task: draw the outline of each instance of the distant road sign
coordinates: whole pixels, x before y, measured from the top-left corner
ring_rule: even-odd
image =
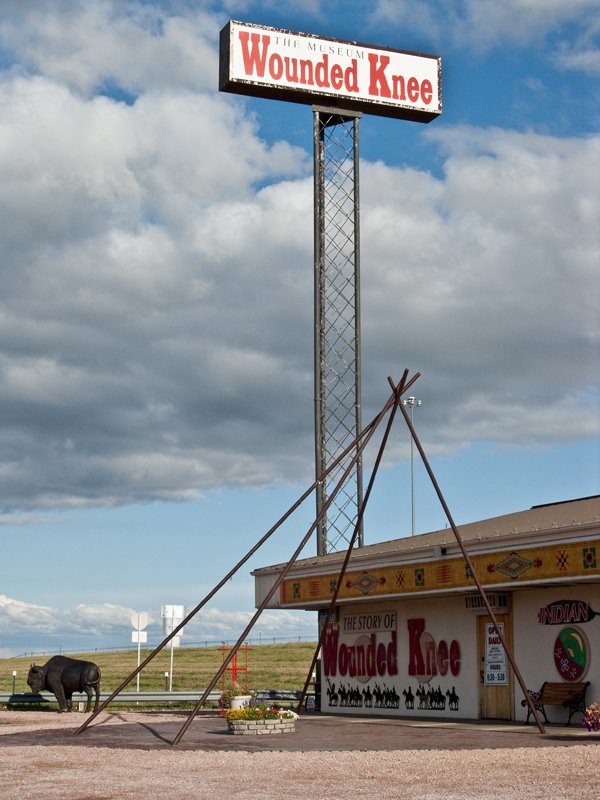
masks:
[[[138,612],[132,614],[130,619],[132,627],[136,630],[142,630],[146,628],[149,622],[149,615],[145,612]]]

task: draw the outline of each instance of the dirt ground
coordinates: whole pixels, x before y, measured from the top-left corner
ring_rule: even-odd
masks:
[[[555,728],[544,736],[533,727],[457,725],[401,721],[303,717],[297,722],[296,733],[283,736],[239,737],[226,734],[224,721],[214,714],[196,718],[178,747],[170,743],[187,718],[184,713],[104,712],[83,732],[74,734],[86,717],[79,713],[68,714],[0,711],[0,796],[5,800],[122,800],[138,798],[179,800],[185,798],[294,798],[328,799],[333,798],[409,798],[413,800],[487,798],[498,800],[569,798],[581,794],[597,796],[600,737],[577,728]]]

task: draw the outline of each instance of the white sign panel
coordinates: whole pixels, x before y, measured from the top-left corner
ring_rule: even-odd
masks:
[[[166,636],[172,633],[182,622],[186,615],[185,607],[182,605],[163,605],[161,608],[161,615],[163,622],[163,635]],[[170,639],[170,648],[177,648],[181,646],[181,633]]]
[[[132,627],[137,630],[142,630],[146,628],[149,622],[149,615],[145,612],[134,612],[130,618]]]
[[[182,605],[163,605],[161,608],[161,616],[163,620],[163,632],[166,636],[173,631],[183,620],[185,617],[185,607]]]
[[[485,685],[508,685],[508,673],[506,663],[506,654],[495,625],[490,622],[485,625],[486,648],[485,663]],[[504,624],[499,622],[498,626],[502,634],[504,634]]]
[[[137,643],[141,644],[143,643],[147,643],[147,631],[133,631],[131,635],[132,635],[132,643]]]
[[[438,57],[326,38],[290,31],[231,21],[221,32],[220,79],[219,90],[310,104],[319,103],[367,113],[426,122],[441,114],[441,61]]]
[[[341,618],[340,625],[342,633],[366,633],[390,631],[397,629],[397,615],[396,611],[388,611],[386,612],[362,613],[344,613]]]

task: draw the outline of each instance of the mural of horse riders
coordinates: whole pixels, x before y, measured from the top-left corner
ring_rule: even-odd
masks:
[[[400,696],[394,687],[389,687],[385,684],[375,683],[373,690],[370,686],[360,689],[358,685],[353,686],[341,683],[336,688],[336,683],[327,679],[328,707],[396,709],[400,708]],[[444,693],[439,685],[436,690],[432,685],[427,690],[423,684],[419,684],[414,694],[410,685],[401,691],[404,698],[404,707],[408,710],[415,710],[415,699],[417,703],[416,710],[431,711],[444,711],[447,705],[449,711],[459,711],[459,698],[454,687]]]
[[[447,700],[449,710],[454,711],[458,711],[459,707],[459,699],[454,687],[444,693],[439,685],[437,689],[430,687],[427,689],[420,683],[415,693],[418,701],[417,710],[445,710]]]
[[[373,691],[374,699],[375,699],[374,706],[376,708],[399,708],[400,698],[394,687],[388,688],[385,683],[381,687],[376,683]]]
[[[337,689],[335,684],[327,680],[328,688],[327,687],[328,703],[330,707],[336,706],[343,707],[363,707],[363,692],[356,686],[346,685],[341,683]]]

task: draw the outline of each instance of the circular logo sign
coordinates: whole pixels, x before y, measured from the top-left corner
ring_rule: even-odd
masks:
[[[585,635],[578,627],[570,626],[562,629],[557,636],[554,647],[554,661],[558,672],[564,680],[573,682],[581,680],[587,671],[589,664],[589,645]]]

